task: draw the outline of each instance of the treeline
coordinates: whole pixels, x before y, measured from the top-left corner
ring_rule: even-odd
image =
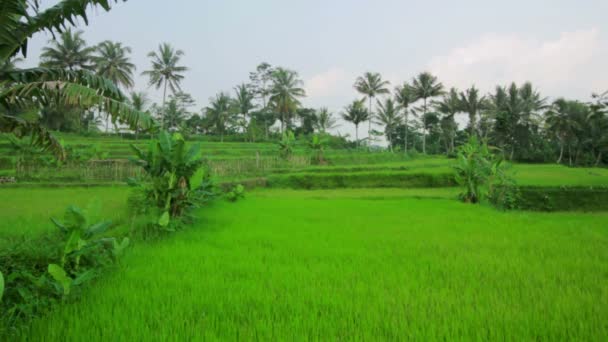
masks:
[[[354,145],[371,147],[378,143],[378,136],[385,136],[390,150],[397,151],[454,155],[456,147],[462,144],[472,135],[482,138],[511,160],[530,162],[555,162],[573,165],[597,165],[607,163],[608,136],[607,93],[596,95],[587,103],[561,98],[549,103],[530,83],[497,86],[493,92],[484,95],[474,86],[464,90],[448,89],[432,74],[424,72],[406,82],[393,87],[377,73],[366,73],[355,81],[354,87],[363,97],[345,106],[339,113],[332,113],[326,108],[307,108],[300,102],[306,95],[301,78],[296,71],[262,62],[249,75],[247,81],[234,87],[230,92],[221,92],[209,99],[209,105],[197,111],[195,100],[180,87],[187,67],[180,64],[184,52],[166,43],[160,44],[157,50],[149,53],[150,67],[141,73],[148,77],[148,86],[160,90],[163,95],[161,103],[151,103],[146,93],[133,90],[136,67],[130,60],[131,49],[118,42],[106,41],[94,46],[87,45],[80,31],[67,30],[43,49],[40,60],[41,67],[92,71],[110,80],[129,93],[130,104],[135,110],[152,114],[164,129],[190,135],[216,136],[221,142],[225,139],[247,141],[278,140],[285,131],[294,132],[296,136],[325,133],[338,126],[337,116],[355,126]],[[110,118],[101,108],[61,105],[44,106],[39,112],[23,111],[15,114],[34,116],[47,127],[54,130],[85,133],[100,131],[121,130],[119,126],[111,125]],[[2,64],[2,70],[10,70],[18,60],[13,60]],[[466,127],[459,128],[457,116],[467,116]],[[360,125],[367,126],[366,138],[359,139]]]
[[[354,88],[366,98],[354,102],[346,107],[344,119],[351,122],[356,126],[367,121],[370,139],[381,134],[385,135],[392,149],[415,150],[433,154],[445,153],[453,156],[456,147],[466,142],[471,135],[479,137],[498,149],[507,159],[528,162],[566,162],[571,165],[597,165],[608,162],[606,155],[608,147],[608,92],[594,96],[589,103],[559,98],[551,103],[537,91],[530,82],[519,85],[513,83],[507,86],[497,86],[492,93],[484,95],[474,86],[462,91],[453,88],[447,89],[429,72],[424,72],[396,87],[391,91],[389,83],[376,73],[367,73],[357,79]],[[461,131],[456,120],[456,115],[466,115],[469,123]],[[373,131],[373,123],[380,125],[384,132]]]

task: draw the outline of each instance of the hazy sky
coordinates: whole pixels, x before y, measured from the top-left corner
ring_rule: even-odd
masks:
[[[131,0],[117,4],[108,14],[100,9],[92,12],[89,26],[80,25],[88,42],[94,44],[106,39],[120,41],[133,48],[132,58],[138,69],[138,74],[150,66],[146,54],[165,41],[184,51],[183,64],[190,68],[183,83],[183,90],[193,95],[199,108],[207,105],[208,98],[220,91],[231,91],[235,85],[248,80],[248,74],[262,61],[296,70],[305,82],[308,97],[303,101],[304,105],[314,107],[327,106],[337,114],[347,102],[359,97],[352,87],[356,77],[366,71],[379,72],[395,86],[425,70],[435,73],[445,86],[455,86],[462,89],[473,84],[487,92],[496,85],[530,80],[545,96],[588,100],[592,92],[608,90],[608,0],[523,0],[499,1],[463,0],[459,1],[353,0],[255,0]],[[50,37],[40,33],[31,41],[27,65],[37,64],[40,49]],[[147,79],[137,75],[135,89],[148,91],[153,98],[160,99],[159,93],[147,86]],[[354,132],[347,123],[337,129],[344,134]],[[49,5],[56,1],[42,2]]]

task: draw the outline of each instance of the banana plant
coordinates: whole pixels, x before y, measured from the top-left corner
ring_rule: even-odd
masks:
[[[313,154],[312,159],[313,163],[318,164],[323,164],[326,162],[324,157],[324,153],[325,147],[328,143],[328,139],[326,135],[322,134],[316,134],[312,136],[312,137],[309,143],[309,147]]]
[[[193,192],[200,187],[206,174],[206,170],[203,166],[204,162],[201,156],[201,149],[200,144],[195,144],[187,149],[185,140],[182,135],[178,133],[170,134],[163,130],[159,135],[157,140],[150,143],[146,152],[134,145],[131,146],[136,156],[129,159],[135,164],[141,166],[145,173],[147,180],[144,190],[147,199],[153,202],[154,206],[161,211],[157,224],[162,227],[168,227],[172,218],[182,215],[185,209],[191,205]],[[132,184],[141,185],[139,181]]]
[[[279,146],[279,153],[281,157],[282,158],[287,160],[293,154],[293,150],[295,143],[295,138],[294,133],[288,130],[282,135],[282,139],[278,142]]]
[[[53,218],[51,220],[62,233],[65,238],[65,242],[63,250],[61,254],[60,264],[49,264],[47,271],[55,281],[56,286],[63,296],[69,295],[72,287],[79,285],[89,280],[95,276],[95,268],[90,268],[83,271],[79,271],[82,255],[86,256],[97,248],[103,246],[109,250],[114,260],[120,256],[129,244],[129,239],[125,238],[119,243],[113,238],[105,238],[100,236],[112,225],[111,221],[103,221],[89,225],[85,216],[81,209],[75,206],[69,206],[65,212],[63,222]],[[65,271],[72,268],[71,272]],[[73,277],[69,274],[73,272]]]

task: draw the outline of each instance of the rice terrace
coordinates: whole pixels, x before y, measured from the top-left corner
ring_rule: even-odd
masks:
[[[606,13],[608,5],[555,2],[528,5],[529,14],[518,12],[520,28],[505,27],[506,4],[479,4],[476,14],[445,1],[445,10],[408,2],[295,2],[197,1],[25,0],[1,0],[0,9],[0,341],[48,341],[359,340],[608,341],[608,81],[605,66],[593,69],[594,62],[605,60],[607,26],[596,13]],[[492,21],[493,31],[458,49],[464,36],[478,37]],[[550,12],[541,21],[553,32],[537,31],[541,10]],[[430,19],[447,23],[418,34]],[[462,17],[453,25],[445,11]],[[586,44],[599,44],[584,55]],[[396,20],[409,10],[409,20]],[[479,26],[459,25],[474,20]]]

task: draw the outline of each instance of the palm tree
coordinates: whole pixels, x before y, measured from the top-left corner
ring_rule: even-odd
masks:
[[[325,107],[319,109],[316,114],[317,118],[315,124],[315,128],[322,133],[326,133],[330,129],[337,127],[336,119],[334,118],[332,113]]]
[[[404,123],[403,121],[404,131],[404,153],[406,153],[407,155],[408,137],[409,107],[415,100],[411,86],[406,82],[401,86],[396,86],[394,96],[395,100],[399,106],[399,109],[403,110],[403,115]]]
[[[570,115],[570,102],[560,97],[559,99],[555,100],[549,110],[544,114],[546,115],[545,119],[547,132],[548,132],[556,138],[559,144],[560,153],[556,162],[559,164],[562,160],[564,155],[564,149],[569,140],[574,137],[574,130],[577,124]]]
[[[41,62],[41,66],[52,68],[64,68],[71,71],[76,70],[94,70],[94,65],[91,63],[94,57],[95,47],[88,47],[85,41],[82,37],[83,31],[78,31],[74,32],[69,28],[60,34],[60,40],[49,40],[50,46],[44,47],[40,56]]]
[[[0,133],[13,133],[19,137],[30,135],[34,145],[51,151],[60,159],[65,158],[65,150],[56,138],[38,123],[31,122],[6,114],[20,109],[65,104],[87,108],[101,106],[120,122],[128,124],[133,128],[138,125],[144,128],[152,128],[154,123],[150,116],[135,110],[124,103],[126,98],[118,88],[110,81],[73,65],[71,70],[51,63],[47,68],[0,70],[0,78],[3,82],[4,89],[0,94]],[[56,2],[54,6],[44,9],[38,8],[39,1],[3,0],[0,15],[0,65],[4,65],[20,53],[26,58],[28,41],[33,35],[42,31],[57,33],[79,18],[84,18],[86,23],[86,11],[89,6],[99,5],[107,11],[113,1],[101,0],[83,0],[79,1],[63,0]],[[30,5],[36,9],[32,14],[28,9]]]
[[[369,120],[368,132],[368,136],[369,144],[371,147],[372,137],[372,103],[373,99],[379,95],[386,94],[390,93],[388,87],[389,83],[388,81],[384,81],[379,73],[366,72],[363,76],[358,77],[353,87],[360,93],[367,97],[369,105],[368,110],[370,114]]]
[[[146,93],[144,92],[131,92],[130,95],[130,103],[134,110],[136,110],[140,112],[146,112],[148,111],[149,99]],[[137,127],[135,130],[135,137],[136,141],[138,138],[139,130]]]
[[[232,116],[234,112],[233,101],[228,94],[222,92],[217,94],[215,98],[210,98],[210,106],[206,108],[206,116],[212,126],[214,126],[216,130],[220,135],[221,138],[220,141],[223,142],[223,138],[228,124],[229,124],[232,119]]]
[[[97,51],[98,55],[93,58],[96,65],[97,72],[104,77],[111,80],[117,85],[128,89],[133,87],[133,73],[136,68],[134,64],[130,62],[130,58],[128,55],[132,51],[130,47],[124,46],[120,42],[104,41],[97,46]]]
[[[168,43],[160,44],[157,52],[153,51],[148,54],[148,57],[151,58],[152,65],[151,69],[143,72],[142,75],[146,75],[149,76],[149,86],[155,86],[157,90],[163,87],[163,99],[162,108],[165,108],[167,87],[170,89],[173,94],[181,90],[180,84],[184,77],[182,73],[186,72],[189,68],[179,65],[181,57],[185,54],[182,50],[176,50]],[[161,126],[164,126],[164,115],[161,115]]]
[[[389,147],[392,152],[393,150],[393,133],[398,125],[401,124],[401,116],[399,116],[399,112],[396,104],[391,98],[387,98],[384,102],[378,100],[377,103],[378,111],[376,117],[377,121],[376,123],[385,126],[385,134],[389,143]]]
[[[104,41],[97,46],[97,54],[99,55],[93,57],[98,74],[114,82],[117,86],[121,86],[128,89],[133,86],[133,72],[136,67],[131,61],[127,54],[131,53],[131,48],[127,46],[123,46],[121,42]],[[106,133],[108,132],[109,124],[109,114],[106,117]]]
[[[365,108],[364,99],[360,100],[355,100],[344,108],[344,112],[342,114],[342,118],[346,121],[353,123],[355,126],[356,141],[358,147],[359,145],[358,130],[359,124],[365,121],[369,120],[369,111]]]
[[[547,99],[546,98],[542,98],[539,92],[535,90],[530,82],[525,82],[519,89],[520,97],[522,101],[522,114],[521,123],[528,128],[532,125],[537,124],[540,118],[540,114],[539,113],[543,110],[548,108],[547,103],[546,105]]]
[[[423,99],[423,117],[423,153],[426,153],[426,128],[427,126],[426,121],[428,109],[428,99],[438,96],[443,95],[443,87],[442,83],[438,82],[437,77],[427,72],[423,72],[413,79],[412,84],[412,90],[414,99],[419,100]]]
[[[250,111],[256,107],[253,103],[254,98],[254,94],[246,84],[242,84],[234,88],[235,92],[235,97],[234,102],[239,114],[243,116],[244,121],[244,125],[243,130],[246,131],[247,123]]]
[[[485,97],[479,97],[479,90],[473,86],[465,91],[460,93],[460,106],[462,111],[468,113],[469,117],[469,135],[476,135],[477,119],[479,111],[485,108]]]
[[[303,83],[299,78],[297,72],[281,68],[276,68],[272,74],[272,84],[269,92],[270,94],[270,106],[280,115],[281,125],[281,132],[284,132],[291,115],[295,112],[300,103],[299,98],[306,97],[305,90],[301,87]]]
[[[458,92],[457,92],[456,88],[451,88],[449,92],[443,96],[442,100],[434,103],[435,109],[442,114],[442,118],[440,120],[440,124],[445,135],[446,139],[446,144],[447,146],[449,141],[449,148],[446,148],[446,153],[454,152],[454,140],[457,128],[455,120],[455,116],[461,109],[461,104]]]

